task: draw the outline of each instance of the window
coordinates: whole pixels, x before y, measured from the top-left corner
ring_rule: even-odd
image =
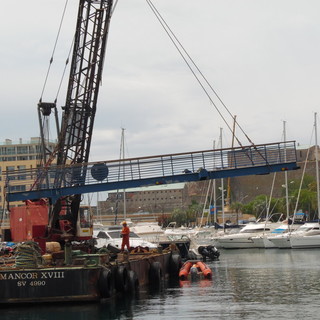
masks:
[[[35,150],[34,146],[29,146],[29,154],[37,153],[35,151]]]
[[[26,167],[25,165],[19,165],[21,166],[17,166],[17,169],[20,171],[24,171],[24,173],[25,173]],[[17,179],[20,180],[26,180],[26,174],[23,174],[22,175],[18,175]]]
[[[18,147],[17,148],[17,154],[27,154],[28,152],[28,147],[26,146],[20,146]]]
[[[5,154],[10,155],[16,154],[16,152],[15,147],[7,147],[7,153]]]

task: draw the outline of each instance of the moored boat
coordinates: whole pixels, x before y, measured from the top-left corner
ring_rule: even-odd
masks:
[[[218,247],[226,249],[254,248],[258,246],[262,246],[262,244],[255,244],[252,238],[260,235],[267,234],[281,225],[281,223],[277,222],[273,223],[273,222],[263,222],[259,223],[249,223],[237,233],[223,236],[217,239]]]
[[[299,247],[298,243],[301,241],[299,240],[305,236],[308,236],[320,234],[319,227],[319,223],[311,222],[307,222],[302,225],[299,226],[296,230],[292,231],[272,237],[270,237],[270,241],[272,241],[277,248],[281,248],[283,249],[288,248],[292,248],[291,238],[293,242],[293,247]]]
[[[93,231],[93,236],[95,240],[95,246],[99,249],[104,247],[108,247],[109,244],[119,249],[121,248],[122,239],[121,236],[121,226],[110,226],[108,227],[103,227]],[[130,246],[134,248],[139,247],[146,247],[152,249],[157,249],[157,244],[149,242],[144,239],[140,237],[134,232],[130,229]]]
[[[276,244],[278,239],[285,238],[288,233],[292,232],[297,229],[300,225],[301,224],[293,224],[289,225],[288,222],[283,223],[285,224],[280,225],[280,226],[269,233],[265,234],[262,234],[258,236],[252,237],[255,247],[260,248],[265,248],[267,249],[272,248],[276,248],[277,246]]]
[[[70,247],[66,246],[63,251],[60,250],[42,255],[36,243],[31,242],[18,245],[16,254],[8,259],[6,264],[0,265],[0,304],[35,303],[88,301],[99,301],[119,293],[134,294],[140,286],[149,285],[153,287],[159,287],[164,278],[171,274],[177,275],[181,264],[181,259],[179,255],[168,250],[164,252],[151,251],[146,253],[126,254],[120,254],[114,255],[107,252],[102,252],[94,254],[85,253],[80,250],[74,250]]]
[[[202,261],[198,260],[187,260],[182,266],[179,272],[179,279],[182,280],[190,280],[207,279],[211,279],[212,277],[212,272],[210,268]]]

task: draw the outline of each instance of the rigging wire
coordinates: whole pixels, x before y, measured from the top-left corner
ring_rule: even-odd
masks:
[[[191,66],[187,59],[188,58],[192,64],[215,95],[227,112],[233,119],[233,116],[226,105],[211,85],[207,79],[196,64],[195,62],[175,35],[164,19],[160,13],[153,4],[151,0],[146,0],[146,1],[158,20],[161,25],[178,51],[181,56],[189,68],[199,84],[219,114],[230,131],[232,132],[232,128],[228,123],[216,104],[215,104],[210,95],[199,78],[194,71]],[[252,145],[254,144],[237,121],[236,123],[241,131]],[[240,146],[243,146],[236,136],[235,138]],[[183,55],[186,54],[187,58]],[[179,49],[178,44],[180,47]]]
[[[118,3],[118,0],[116,0],[113,5],[111,12],[111,16],[112,16]]]
[[[69,63],[71,52],[72,54],[72,50],[74,43],[74,37],[70,47],[67,59],[66,60],[62,75],[60,81],[57,92],[55,100],[55,104],[57,101],[57,99],[61,89],[63,81],[66,71],[67,67]]]
[[[47,82],[51,67],[52,64],[54,59],[54,56],[57,45],[61,30],[64,19],[65,14],[68,3],[69,0],[66,0],[62,15],[59,26],[58,31],[56,38],[51,56],[49,63],[49,65],[45,79],[43,87],[40,98],[40,101],[42,101],[42,99]]]

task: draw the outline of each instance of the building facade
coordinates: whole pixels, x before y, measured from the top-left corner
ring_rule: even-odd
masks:
[[[144,214],[148,213],[153,214],[171,213],[173,209],[182,207],[187,205],[189,197],[188,197],[186,185],[183,183],[177,183],[179,184],[166,185],[142,188],[144,187],[125,190],[121,190],[112,192],[108,192],[108,198],[104,201],[99,201],[98,205],[98,209],[101,215],[116,215],[123,216],[125,211],[126,214],[139,213]]]
[[[39,137],[32,137],[29,141],[25,141],[21,139],[17,142],[12,141],[11,139],[7,139],[2,143],[0,143],[0,198],[1,204],[4,204],[5,199],[4,199],[6,191],[6,172],[9,171],[24,170],[36,168],[40,164],[41,154],[41,146]],[[10,191],[24,191],[29,189],[32,185],[33,181],[27,179],[25,175],[21,175],[19,178],[19,182],[10,187]],[[53,150],[57,142],[47,142],[47,147],[51,150]],[[11,206],[15,206],[24,204],[21,202],[14,202],[9,204]]]

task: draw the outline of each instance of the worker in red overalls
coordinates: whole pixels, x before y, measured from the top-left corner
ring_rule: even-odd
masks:
[[[126,245],[128,252],[130,247],[129,242],[129,238],[130,230],[128,226],[127,225],[126,221],[123,221],[122,223],[123,227],[121,233],[122,239],[121,252],[125,251],[123,250]]]

